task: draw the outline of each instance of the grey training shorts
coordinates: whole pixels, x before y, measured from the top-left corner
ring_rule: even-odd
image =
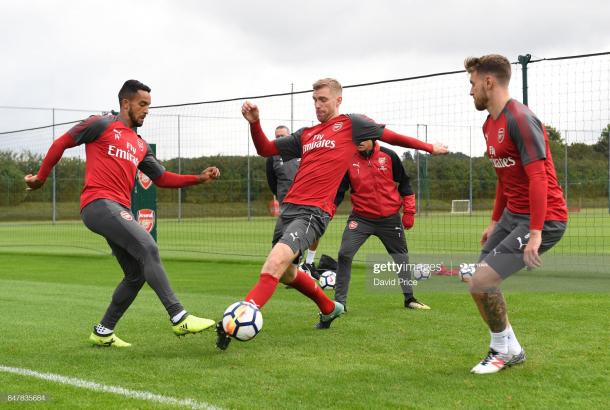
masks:
[[[272,241],[273,245],[279,242],[287,245],[296,253],[301,253],[308,248],[318,239],[323,235],[331,219],[329,215],[318,207],[285,203],[281,205],[280,215],[277,221]]]
[[[487,264],[500,274],[503,279],[524,268],[523,253],[529,239],[529,229],[530,219],[529,215],[523,214],[516,214],[505,209],[496,227],[487,240],[482,249],[479,261]],[[542,231],[542,241],[539,250],[540,255],[554,246],[562,237],[566,229],[566,222],[560,221],[545,221]]]

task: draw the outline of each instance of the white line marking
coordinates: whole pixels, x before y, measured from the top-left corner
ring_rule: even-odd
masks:
[[[135,399],[144,400],[171,405],[188,407],[194,409],[202,409],[211,410],[219,408],[204,402],[199,402],[192,399],[180,399],[169,396],[166,396],[144,391],[132,390],[118,386],[110,386],[86,380],[49,373],[43,373],[27,369],[11,367],[0,365],[0,372],[10,373],[19,375],[32,377],[53,382],[100,392],[116,394]]]

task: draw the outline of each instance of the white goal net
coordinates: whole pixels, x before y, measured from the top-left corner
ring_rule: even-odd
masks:
[[[469,200],[452,200],[451,209],[451,214],[467,214],[471,213],[471,201]]]

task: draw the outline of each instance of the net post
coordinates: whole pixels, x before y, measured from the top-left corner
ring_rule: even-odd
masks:
[[[523,55],[518,55],[518,61],[522,67],[522,84],[523,100],[523,104],[527,106],[528,104],[528,85],[527,70],[527,66],[531,59],[531,54],[527,54]]]
[[[177,115],[177,131],[178,153],[178,173],[182,175],[181,160],[181,119],[180,115]],[[178,188],[178,222],[181,223],[182,219],[182,188]]]
[[[251,192],[251,167],[250,144],[250,128],[248,125],[246,134],[247,138],[247,195],[247,220],[251,222],[252,215]]]
[[[57,215],[56,192],[57,187],[56,178],[56,167],[53,167],[52,172],[52,224],[55,225],[56,223]],[[55,108],[52,108],[52,141],[55,142]]]
[[[469,126],[469,199],[470,203],[469,210],[469,215],[472,216],[473,193],[473,174],[472,151],[472,126]]]

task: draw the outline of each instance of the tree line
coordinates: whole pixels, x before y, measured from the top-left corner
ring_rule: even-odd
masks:
[[[475,208],[488,208],[495,195],[495,172],[484,152],[471,157],[461,153],[452,153],[446,156],[438,157],[417,153],[414,158],[408,151],[403,157],[403,164],[410,177],[413,188],[420,196],[420,201],[432,210],[442,205],[443,209],[454,199],[469,199],[471,181]],[[195,158],[180,158],[181,173],[196,174],[208,166],[215,165],[221,169],[222,175],[220,180],[204,187],[196,186],[183,189],[182,197],[184,203],[229,203],[246,202],[249,194],[251,201],[268,201],[271,197],[265,174],[265,158],[240,156],[204,156]],[[585,201],[584,206],[592,206],[608,197],[608,145],[609,125],[601,133],[596,144],[574,143],[567,145],[558,131],[547,125],[550,146],[559,182],[565,190],[565,181],[571,200]],[[51,193],[47,186],[44,194],[27,196],[19,195],[1,195],[4,193],[23,189],[23,175],[37,172],[43,155],[22,152],[0,151],[0,205],[17,205],[24,201],[49,201]],[[59,202],[78,201],[85,169],[84,160],[65,156],[56,167],[57,192],[55,197]],[[158,189],[159,202],[171,202],[176,200],[175,190]],[[161,162],[171,172],[178,172],[178,157]],[[565,163],[567,153],[567,176]],[[604,202],[596,206],[605,206]]]

